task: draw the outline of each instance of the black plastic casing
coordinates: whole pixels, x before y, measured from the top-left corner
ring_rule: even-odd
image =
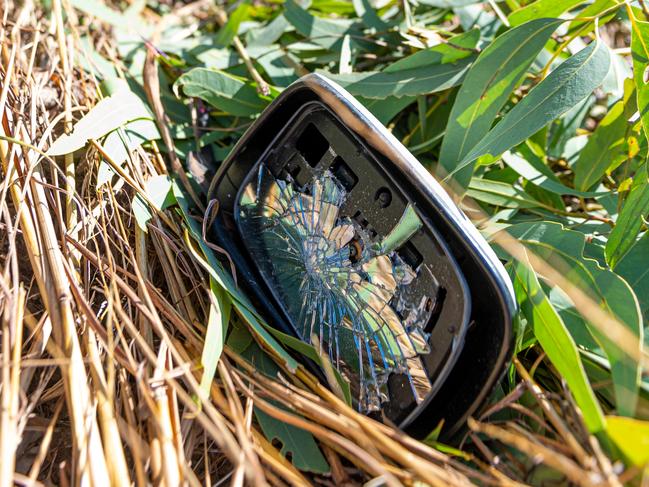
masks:
[[[211,237],[228,252],[236,266],[238,282],[244,287],[269,323],[284,332],[295,335],[295,331],[274,299],[247,252],[239,234],[234,215],[237,195],[247,177],[256,167],[262,157],[267,161],[281,148],[275,146],[307,107],[321,106],[337,125],[347,130],[366,159],[375,161],[407,200],[415,206],[439,242],[438,248],[429,250],[444,256],[460,277],[452,287],[457,290],[456,300],[465,313],[457,311],[458,323],[445,338],[447,349],[440,351],[446,362],[437,369],[432,393],[411,412],[398,420],[399,426],[415,437],[423,438],[444,419],[441,438],[448,440],[460,430],[469,416],[474,415],[490,394],[504,372],[510,355],[512,339],[512,319],[515,309],[515,300],[511,283],[501,263],[477,230],[433,177],[382,124],[346,91],[323,76],[312,73],[300,79],[287,88],[260,116],[238,142],[218,170],[211,185],[209,197],[219,200],[219,212],[211,229]],[[367,184],[380,185],[376,180]]]

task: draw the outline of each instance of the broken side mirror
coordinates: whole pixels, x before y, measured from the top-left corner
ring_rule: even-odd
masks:
[[[505,369],[510,353],[515,302],[509,277],[488,244],[426,169],[361,105],[336,84],[315,73],[302,78],[285,90],[261,115],[238,142],[215,176],[210,197],[218,200],[220,209],[211,230],[218,244],[226,250],[235,265],[238,280],[271,325],[306,342],[315,344],[349,383],[356,406],[361,412],[391,421],[415,437],[424,437],[443,419],[442,437],[450,438],[488,397]]]

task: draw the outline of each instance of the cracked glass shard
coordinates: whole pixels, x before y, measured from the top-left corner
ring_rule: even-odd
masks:
[[[419,273],[431,271],[423,264],[414,269],[401,258],[397,250],[422,228],[422,222],[412,205],[408,205],[400,219],[386,235],[373,237],[355,221],[340,212],[348,193],[328,170],[318,172],[302,187],[288,175],[283,179],[274,177],[268,167],[261,164],[240,193],[237,219],[243,240],[269,288],[290,319],[300,338],[307,343],[319,343],[322,352],[349,382],[360,411],[367,413],[380,410],[386,402],[391,400],[388,379],[394,373],[406,378],[405,383],[416,403],[420,403],[432,388],[420,355],[429,352],[429,334],[424,331],[434,305],[430,297],[413,292],[411,288]]]

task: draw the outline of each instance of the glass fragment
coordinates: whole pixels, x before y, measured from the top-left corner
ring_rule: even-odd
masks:
[[[430,352],[429,334],[424,331],[434,307],[434,290],[423,296],[412,291],[412,284],[421,272],[431,272],[424,263],[414,269],[404,261],[396,251],[424,226],[414,208],[409,204],[398,222],[384,237],[372,236],[355,221],[340,212],[348,195],[345,189],[328,170],[318,171],[308,183],[300,187],[290,176],[276,178],[265,164],[261,164],[239,194],[237,220],[244,242],[268,286],[290,319],[300,338],[308,343],[320,343],[321,351],[350,383],[361,412],[379,411],[391,398],[387,380],[393,374],[404,375],[415,403],[420,403],[432,387],[420,355]]]

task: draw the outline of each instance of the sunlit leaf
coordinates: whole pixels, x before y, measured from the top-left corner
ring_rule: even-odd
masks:
[[[526,223],[509,226],[508,232],[564,275],[571,283],[589,296],[600,307],[618,318],[637,339],[635,346],[639,351],[643,343],[643,330],[642,319],[637,298],[627,282],[611,271],[601,267],[595,260],[584,256],[585,236],[581,233],[563,228],[560,224],[548,222]],[[618,413],[627,416],[634,416],[637,400],[641,366],[635,359],[625,353],[618,343],[612,341],[594,326],[589,324],[589,330],[605,352],[611,365]]]
[[[546,166],[529,151],[529,158],[524,158],[517,154],[510,152],[505,152],[502,157],[504,162],[522,176],[532,183],[546,190],[559,195],[575,195],[585,197],[591,197],[599,195],[604,193],[578,191],[562,184],[549,167]]]
[[[74,125],[72,133],[61,135],[52,145],[47,152],[50,156],[62,155],[73,152],[84,147],[90,139],[97,139],[132,120],[143,119],[152,119],[153,117],[147,106],[140,97],[128,90],[121,90],[113,95],[101,100],[79,121]]]
[[[248,4],[242,1],[233,12],[229,14],[227,22],[218,32],[215,39],[215,44],[222,46],[228,46],[237,34],[241,23],[243,21],[247,18],[250,8]]]
[[[534,19],[545,17],[558,17],[563,13],[585,2],[585,0],[536,0],[513,12],[507,17],[512,26],[517,26]]]
[[[387,30],[389,24],[388,24],[381,19],[369,1],[370,0],[353,0],[354,9],[356,13],[363,21],[366,26],[377,30],[378,31],[383,31]]]
[[[649,22],[640,21],[633,15],[633,11],[629,8],[632,29],[631,38],[631,45],[634,79],[636,87],[638,109],[641,116],[645,137],[649,139],[649,90],[647,72],[649,65]]]
[[[647,167],[645,164],[634,176],[632,185],[617,220],[614,228],[610,234],[606,246],[606,259],[608,264],[613,268],[617,265],[627,252],[632,248],[636,241],[637,236],[644,223],[644,219],[649,213],[649,181],[647,175]]]
[[[523,190],[515,188],[513,185],[507,183],[475,177],[471,181],[467,193],[467,195],[475,199],[492,205],[510,208],[517,208],[536,207],[540,205],[540,202],[529,195]]]
[[[127,123],[124,127],[114,130],[108,134],[102,144],[103,151],[113,164],[121,165],[128,157],[129,153],[144,143],[153,140],[159,139],[160,135],[157,127],[154,121],[149,119],[138,119]],[[110,164],[102,160],[97,173],[96,187],[100,187],[111,179],[115,174]]]
[[[287,0],[284,4],[284,16],[296,29],[300,33],[316,44],[325,48],[337,50],[340,49],[344,35],[348,34],[352,34],[356,37],[362,37],[362,32],[356,27],[352,21],[345,19],[335,19],[323,18],[314,16],[306,10],[302,8],[293,0]]]
[[[608,435],[619,449],[625,458],[630,464],[641,468],[646,469],[649,462],[649,422],[637,419],[615,416],[606,416],[607,431]]]
[[[475,160],[484,154],[498,155],[522,142],[585,98],[600,84],[608,72],[610,62],[609,49],[597,39],[581,51],[565,61],[546,78],[536,86],[502,118],[500,122],[478,142],[447,177],[454,177],[461,171],[466,171],[459,181],[464,183],[471,171],[464,168],[470,168]]]
[[[316,473],[328,473],[330,468],[311,434],[304,430],[276,419],[255,407],[255,415],[266,438],[270,441],[279,440],[281,444],[280,452],[284,455],[291,454],[291,461],[299,469]],[[261,372],[274,379],[280,371],[279,367],[261,350],[255,342],[250,342],[244,350],[237,351],[246,358]],[[287,408],[272,400],[273,406],[285,410]],[[289,414],[296,414],[290,410]]]
[[[649,233],[645,233],[640,239],[636,241],[624,256],[622,256],[615,268],[615,272],[624,278],[634,290],[638,298],[645,319],[645,323],[649,323],[649,265],[647,265],[647,256],[649,256]]]
[[[232,115],[248,117],[257,114],[263,110],[269,101],[259,95],[255,87],[244,80],[219,70],[199,68],[195,68],[179,78],[174,85],[175,90],[181,89],[185,95],[200,98],[211,105]]]
[[[597,433],[605,428],[603,413],[589,382],[587,377],[574,341],[568,332],[561,318],[550,302],[540,286],[537,276],[523,263],[518,263],[516,267],[514,285],[518,302],[528,322],[532,326],[536,337],[550,360],[557,370],[566,381],[575,399],[583,414],[584,420],[590,432]]]
[[[443,176],[454,171],[471,149],[485,137],[499,112],[514,89],[520,82],[528,69],[561,21],[554,19],[538,19],[506,32],[485,48],[469,71],[453,105],[440,154],[440,174]],[[466,170],[456,174],[455,179],[465,188],[472,173],[471,167],[467,166]]]
[[[609,169],[620,162],[620,158],[625,156],[625,136],[630,129],[629,119],[637,109],[636,105],[635,94],[631,80],[627,80],[624,99],[617,102],[600,122],[594,133],[590,136],[586,145],[582,150],[574,167],[575,177],[575,186],[578,190],[587,191],[597,184]]]
[[[201,358],[201,364],[203,368],[200,384],[201,388],[208,397],[211,386],[223,348],[230,318],[231,306],[231,301],[224,291],[213,278],[210,278],[210,294],[209,292],[210,304],[207,326]]]
[[[172,191],[172,182],[168,175],[159,175],[153,177],[146,181],[145,186],[146,199],[140,196],[139,194],[135,196],[132,205],[133,214],[139,227],[145,232],[147,232],[147,223],[153,217],[149,209],[149,205],[153,206],[155,210],[160,211],[177,202]]]
[[[390,96],[399,97],[430,93],[446,90],[460,83],[470,63],[470,59],[463,59],[454,63],[433,65],[395,72],[368,72],[345,74],[322,73],[343,87],[352,94],[360,95],[366,98],[384,98]]]

